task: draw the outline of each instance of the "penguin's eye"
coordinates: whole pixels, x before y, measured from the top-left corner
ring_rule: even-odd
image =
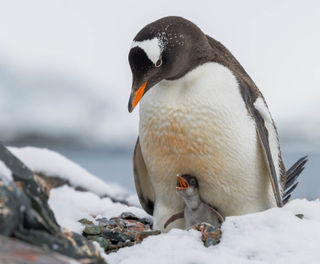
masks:
[[[160,67],[162,64],[162,59],[160,59],[162,58],[158,59],[155,65],[156,67]]]
[[[192,179],[191,178],[190,185],[194,186],[195,185],[195,181],[196,180]]]

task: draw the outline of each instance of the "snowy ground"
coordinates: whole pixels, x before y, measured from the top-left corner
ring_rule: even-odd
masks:
[[[139,245],[122,249],[105,257],[109,263],[131,263],[176,263],[180,264],[193,263],[286,263],[294,264],[299,263],[319,263],[320,255],[319,247],[320,243],[320,200],[310,201],[297,199],[292,201],[283,208],[274,208],[263,212],[241,216],[227,217],[222,227],[222,239],[219,245],[208,248],[204,247],[200,237],[200,233],[195,231],[172,230],[168,233],[147,238]],[[94,219],[91,216],[103,216],[107,217],[118,216],[125,211],[130,211],[141,217],[148,216],[142,209],[134,206],[130,207],[113,202],[108,198],[100,198],[98,195],[102,189],[95,189],[91,182],[99,181],[94,176],[55,152],[30,148],[24,149],[10,149],[30,167],[39,171],[45,171],[56,176],[60,173],[74,184],[79,186],[84,184],[91,187],[92,192],[84,192],[76,191],[72,187],[64,186],[51,190],[49,203],[60,225],[80,233],[83,227],[76,221],[82,218]],[[100,188],[105,188],[115,193],[115,189],[106,183],[101,184]],[[0,174],[8,174],[5,167],[0,166]],[[304,214],[304,219],[298,218],[295,214]],[[120,196],[123,195],[123,190],[119,188]],[[131,197],[131,201],[137,201]]]

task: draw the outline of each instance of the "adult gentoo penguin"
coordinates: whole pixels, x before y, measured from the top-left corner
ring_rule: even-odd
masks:
[[[164,224],[169,217],[183,209],[184,203],[175,191],[176,175],[188,174],[197,176],[201,198],[204,202],[217,209],[223,216],[236,215],[260,211],[275,206],[281,206],[289,199],[291,191],[296,187],[295,180],[302,170],[306,161],[306,156],[297,162],[286,172],[281,155],[277,131],[263,96],[249,76],[232,54],[220,43],[202,32],[195,24],[181,17],[165,17],[144,27],[135,37],[129,55],[129,61],[133,76],[133,83],[128,108],[130,113],[140,100],[140,115],[139,134],[134,153],[134,173],[137,192],[142,206],[150,214],[154,214],[155,228],[163,229]],[[183,219],[170,225],[170,227],[184,228]]]

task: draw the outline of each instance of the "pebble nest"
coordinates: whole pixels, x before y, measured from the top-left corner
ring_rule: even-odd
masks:
[[[152,230],[153,223],[151,218],[140,218],[130,212],[124,212],[118,217],[113,217],[109,219],[105,218],[96,218],[92,221],[85,219],[78,220],[84,227],[83,234],[89,241],[96,241],[103,248],[106,253],[114,252],[124,247],[129,247],[140,243],[147,237],[161,234],[161,230]],[[207,223],[200,223],[189,228],[188,230],[193,229],[201,232],[202,241],[206,247],[212,246],[218,244],[220,241],[221,235],[221,231],[220,227],[216,227]]]

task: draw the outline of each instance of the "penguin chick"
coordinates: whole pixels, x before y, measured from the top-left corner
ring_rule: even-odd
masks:
[[[189,175],[184,175],[180,176],[177,176],[177,180],[176,193],[184,200],[185,204],[184,210],[170,217],[164,225],[164,229],[171,223],[176,220],[180,218],[185,218],[185,227],[186,229],[194,225],[204,222],[211,224],[215,226],[219,226],[224,220],[224,217],[216,210],[202,201],[199,194],[199,184],[197,178],[193,176]]]

